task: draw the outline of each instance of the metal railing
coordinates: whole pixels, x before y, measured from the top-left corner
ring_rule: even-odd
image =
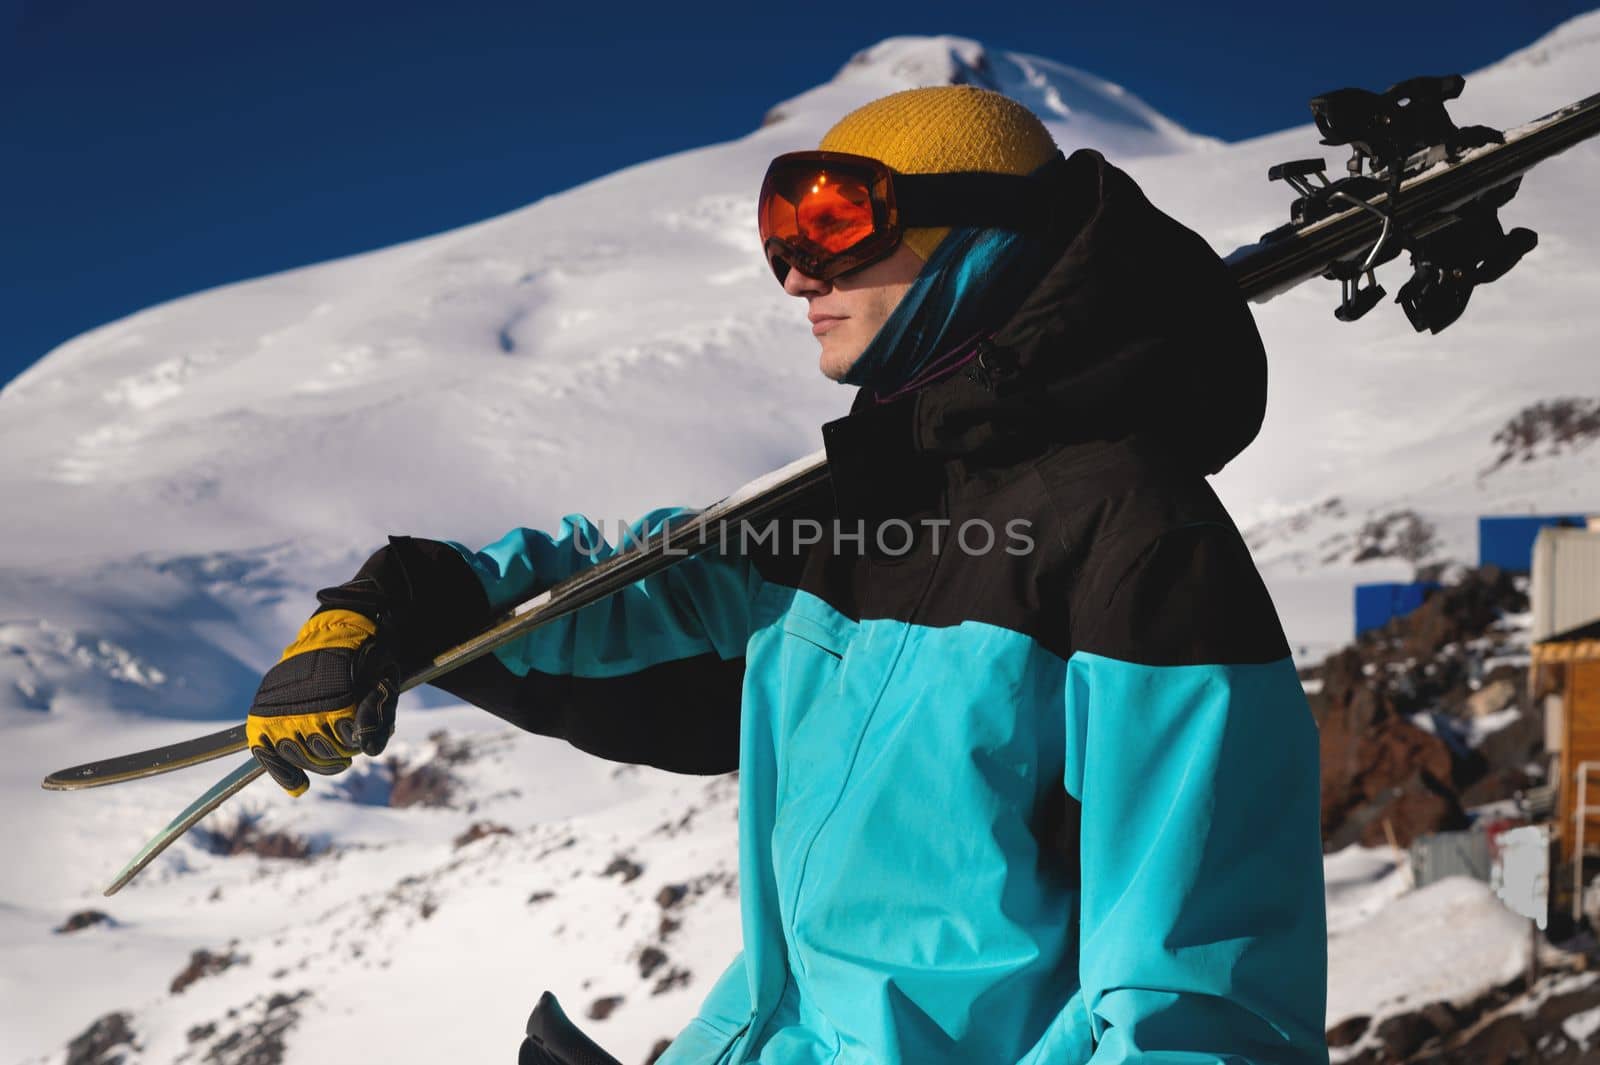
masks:
[[[1587,760],[1579,763],[1574,773],[1576,789],[1574,798],[1575,844],[1573,857],[1574,873],[1573,918],[1575,922],[1582,919],[1583,873],[1583,864],[1587,815],[1591,812],[1600,814],[1600,805],[1592,806],[1587,803],[1587,790],[1589,775],[1592,770],[1600,771],[1600,761]]]

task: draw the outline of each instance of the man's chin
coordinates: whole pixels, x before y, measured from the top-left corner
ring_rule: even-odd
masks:
[[[819,355],[818,366],[823,375],[836,382],[842,380],[858,357],[859,353],[854,357],[842,358],[834,351],[824,345]]]

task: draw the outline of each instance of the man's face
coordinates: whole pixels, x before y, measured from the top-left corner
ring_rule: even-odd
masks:
[[[925,262],[903,242],[887,257],[829,281],[817,280],[791,267],[784,282],[785,292],[808,301],[808,316],[821,346],[818,366],[824,375],[836,381],[841,379],[860,356],[899,303]]]

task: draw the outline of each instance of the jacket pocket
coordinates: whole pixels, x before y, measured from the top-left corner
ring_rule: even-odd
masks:
[[[753,601],[752,617],[755,627],[774,626],[787,636],[794,637],[826,652],[835,659],[842,659],[859,628],[858,622],[846,616],[817,596],[794,588],[770,582],[760,588]]]
[[[790,614],[783,619],[782,626],[784,632],[821,649],[836,659],[842,660],[850,640],[850,634],[841,630],[837,627],[818,622],[816,619]]]
[[[794,799],[791,775],[803,771],[802,789],[815,784],[816,766],[795,766],[796,750],[809,749],[819,741],[818,726],[807,722],[835,720],[842,710],[851,683],[854,667],[849,652],[860,625],[814,595],[783,588],[772,624],[776,636],[775,655],[769,667],[774,700],[771,710],[771,726],[776,746],[775,791],[780,809]],[[823,733],[830,733],[832,726],[824,726]]]
[[[700,1017],[693,1017],[656,1061],[656,1065],[720,1065],[728,1056],[730,1050],[748,1028],[748,1022],[733,1032],[726,1032]]]
[[[836,659],[842,659],[860,624],[845,616],[823,601],[805,593],[796,593],[782,616],[780,624],[784,632],[821,649]]]

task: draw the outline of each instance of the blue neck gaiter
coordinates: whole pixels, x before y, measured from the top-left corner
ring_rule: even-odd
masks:
[[[953,229],[939,244],[902,299],[840,382],[869,389],[881,400],[900,390],[930,368],[976,340],[983,330],[997,328],[1001,323],[985,321],[985,294],[1007,285],[1021,283],[1039,263],[1045,246],[1037,236],[999,229],[970,227]]]

